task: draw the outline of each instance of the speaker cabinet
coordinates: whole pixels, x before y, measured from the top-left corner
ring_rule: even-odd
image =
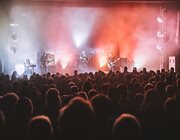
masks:
[[[3,61],[4,60],[0,59],[0,73],[4,73],[4,70]]]

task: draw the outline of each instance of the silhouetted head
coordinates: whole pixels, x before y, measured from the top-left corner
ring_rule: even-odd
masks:
[[[160,104],[160,96],[158,91],[154,89],[150,89],[144,94],[144,98],[143,105],[145,107],[151,104]]]
[[[82,140],[86,139],[87,140],[91,140],[94,138],[95,128],[95,121],[94,112],[91,104],[87,101],[82,98],[78,97],[76,97],[70,101],[69,104],[60,110],[59,125],[61,136],[63,140],[71,140],[73,139],[78,140]]]
[[[173,97],[176,93],[176,87],[173,85],[167,85],[166,88],[166,93],[168,97]]]
[[[164,82],[160,81],[158,81],[155,86],[156,89],[160,92],[164,92],[165,90],[165,86]]]
[[[137,72],[137,68],[135,67],[133,67],[133,72]]]
[[[119,84],[118,86],[117,84],[117,92],[122,96],[126,96],[127,94],[128,89],[127,85],[123,84]]]
[[[31,117],[31,116],[33,113],[33,105],[30,99],[26,97],[22,97],[24,98],[20,98],[16,106],[16,113],[19,117],[23,118],[27,118]]]
[[[127,73],[128,69],[125,65],[124,70],[125,73],[126,71]]]
[[[123,114],[117,118],[113,126],[112,136],[112,140],[141,140],[142,136],[141,127],[141,125],[137,118],[135,116],[128,114]]]
[[[70,90],[71,94],[75,95],[73,94],[78,93],[79,89],[78,86],[74,85],[70,87]]]
[[[141,93],[137,93],[135,96],[135,101],[136,105],[141,105],[143,101],[144,97],[145,96]]]
[[[47,90],[49,91],[46,92],[46,105],[49,106],[60,106],[61,104],[61,99],[59,95],[59,90],[55,88],[51,88]]]
[[[82,90],[87,93],[92,89],[92,85],[89,81],[85,81],[87,82],[84,82],[82,86]]]
[[[88,93],[88,98],[90,99],[96,95],[97,95],[97,91],[95,89],[91,89]]]
[[[180,122],[180,102],[176,99],[172,97],[171,97],[167,98],[167,99],[164,103],[164,110],[166,114],[169,119],[173,119],[170,121],[175,121],[179,120]]]
[[[170,73],[171,71],[173,74],[174,70],[174,67],[171,67],[170,69]]]
[[[86,92],[83,92],[81,91],[76,94],[76,95],[83,98],[83,99],[88,100],[88,96],[87,96]]]
[[[143,72],[147,72],[146,68],[143,68]]]
[[[38,116],[34,117],[30,120],[29,127],[29,139],[32,140],[51,140],[53,135],[53,129],[50,119],[46,116],[41,115],[43,116]]]
[[[2,99],[2,108],[4,112],[6,114],[5,112],[8,112],[13,110],[14,108],[15,110],[15,107],[19,99],[19,97],[14,93],[8,93],[4,95]]]
[[[110,99],[106,96],[102,94],[99,94],[91,98],[91,102],[95,111],[95,114],[96,112],[98,118],[102,119],[106,119],[110,116],[112,108],[112,103]]]
[[[147,84],[146,84],[144,88],[144,92],[147,92],[148,90],[153,88],[153,85],[149,83]]]

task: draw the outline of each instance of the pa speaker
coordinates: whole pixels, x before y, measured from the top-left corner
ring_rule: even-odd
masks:
[[[0,73],[4,73],[4,70],[3,61],[4,60],[0,59]]]

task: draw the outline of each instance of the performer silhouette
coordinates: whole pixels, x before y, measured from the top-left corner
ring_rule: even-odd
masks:
[[[112,52],[109,54],[108,61],[108,65],[107,63],[109,70],[114,71],[115,71],[115,59]]]

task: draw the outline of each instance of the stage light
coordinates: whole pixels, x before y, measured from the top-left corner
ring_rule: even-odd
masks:
[[[100,55],[99,58],[99,64],[100,68],[106,65],[107,64],[107,60],[105,56],[106,55]]]
[[[8,25],[13,26],[17,26],[19,25],[15,23],[11,23]]]
[[[67,67],[67,63],[65,62],[60,63],[62,64],[62,68],[65,69]]]
[[[68,57],[63,57],[60,61],[62,68],[65,69],[69,63],[70,62],[70,58],[67,56]]]
[[[159,31],[158,30],[157,35],[160,39],[161,38],[164,37],[164,33],[163,33]]]
[[[158,44],[157,43],[156,47],[159,51],[160,50],[162,49],[162,45]]]
[[[25,71],[25,69],[24,64],[20,63],[15,65],[15,70],[16,70],[18,75],[22,75]]]
[[[77,48],[80,48],[84,40],[83,34],[79,33],[75,32],[77,33],[74,33],[73,37],[75,44]]]
[[[86,42],[90,35],[92,31],[93,25],[96,20],[94,19],[97,17],[97,13],[96,15],[94,11],[93,13],[91,8],[67,8],[67,17],[69,22],[68,22],[72,35],[73,40],[77,48],[85,47],[82,45]]]
[[[146,62],[145,56],[137,56],[134,60],[134,67],[136,67],[138,69],[142,68],[143,67],[144,67],[145,60]]]
[[[63,70],[64,69],[68,66],[68,65],[73,59],[72,60],[72,55],[70,51],[66,50],[61,51],[60,52],[58,51],[56,52],[55,57],[58,63],[59,61]]]
[[[158,22],[161,23],[164,21],[162,17],[160,16],[158,16],[157,19]]]
[[[82,24],[80,28],[79,26],[81,25],[79,25],[74,29],[72,29],[72,36],[75,44],[77,48],[81,48],[83,43],[86,41],[90,33],[91,32],[87,30],[89,30],[86,26],[82,25],[87,23],[82,22],[81,24]]]

